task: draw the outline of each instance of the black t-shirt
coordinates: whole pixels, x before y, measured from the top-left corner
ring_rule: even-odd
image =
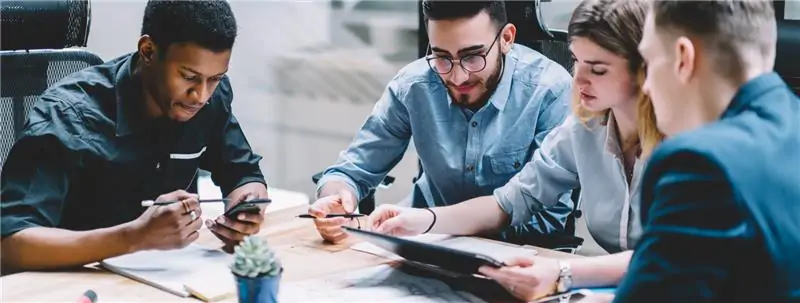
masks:
[[[258,182],[266,184],[259,166],[260,156],[253,153],[231,109],[232,93],[229,79],[223,78],[206,106],[191,120],[181,123],[162,118],[147,118],[139,78],[131,73],[138,57],[134,53],[77,72],[56,83],[43,93],[30,112],[22,135],[10,152],[0,177],[2,238],[24,229],[36,226],[55,227],[73,230],[86,230],[113,226],[133,220],[144,211],[141,202],[178,189],[188,189],[195,179],[199,169],[210,170],[214,182],[221,187],[224,196],[245,183]]]

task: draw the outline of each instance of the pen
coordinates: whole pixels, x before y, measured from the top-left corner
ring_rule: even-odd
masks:
[[[157,202],[153,200],[146,200],[141,202],[142,207],[149,207],[155,205],[160,206],[167,205],[180,202],[181,201],[163,201]],[[272,199],[256,199],[252,200],[248,200],[244,201],[246,203],[260,204],[265,203],[270,203]],[[229,199],[223,198],[225,199],[203,199],[199,200],[200,203],[219,202],[229,202]]]
[[[325,217],[327,218],[334,218],[338,217],[351,218],[364,217],[367,215],[363,214],[330,214]],[[312,219],[317,218],[309,214],[303,214],[296,216],[299,218],[310,218]]]

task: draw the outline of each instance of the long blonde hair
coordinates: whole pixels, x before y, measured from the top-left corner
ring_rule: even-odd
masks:
[[[640,157],[644,159],[648,157],[659,143],[664,139],[664,135],[657,130],[656,119],[651,100],[641,89],[644,82],[645,70],[642,56],[638,51],[638,45],[642,37],[644,22],[648,7],[646,0],[583,0],[574,11],[570,20],[568,31],[569,38],[578,37],[586,37],[601,47],[623,58],[627,58],[629,64],[628,69],[635,78],[636,82],[635,86],[637,97],[637,129],[642,152]],[[589,120],[608,117],[609,111],[593,112],[582,106],[577,86],[573,85],[573,94],[572,103],[573,113],[585,125]]]

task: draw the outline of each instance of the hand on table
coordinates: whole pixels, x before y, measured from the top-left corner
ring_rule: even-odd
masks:
[[[560,272],[560,268],[557,260],[548,258],[529,256],[524,257],[517,257],[505,262],[507,266],[500,268],[493,268],[488,266],[484,266],[479,269],[480,273],[496,281],[509,291],[515,297],[528,302],[547,296],[554,293],[556,289],[556,282]]]
[[[232,251],[234,246],[240,242],[247,236],[254,235],[258,233],[264,220],[264,216],[265,208],[262,208],[261,212],[257,214],[252,214],[242,213],[234,220],[221,215],[214,220],[206,220],[205,224],[214,235],[225,243],[224,251]],[[243,185],[237,188],[228,195],[229,202],[226,206],[226,211],[240,203],[255,199],[263,199],[268,198],[267,188],[264,184],[256,182],[251,182]]]
[[[354,212],[356,208],[355,197],[350,191],[342,190],[335,194],[320,198],[311,205],[308,210],[309,214],[315,217],[314,222],[318,232],[325,241],[336,244],[345,240],[348,235],[341,227],[351,219],[339,217],[335,218],[325,218],[328,214],[337,213],[337,214]]]
[[[369,224],[375,232],[396,236],[413,236],[418,235],[426,231],[430,226],[433,221],[433,215],[427,210],[386,204],[376,208],[369,217]]]
[[[183,248],[196,240],[199,236],[198,230],[202,227],[201,212],[198,196],[182,190],[179,190],[159,196],[155,202],[178,201],[180,202],[166,205],[152,205],[145,212],[132,222],[132,228],[135,241],[135,250],[145,250],[154,249],[163,250]]]

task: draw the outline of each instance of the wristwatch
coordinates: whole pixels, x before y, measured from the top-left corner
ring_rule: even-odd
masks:
[[[560,270],[558,278],[556,282],[556,293],[564,293],[568,291],[572,288],[573,281],[572,278],[572,274],[570,266],[568,262],[559,260],[558,262]]]

